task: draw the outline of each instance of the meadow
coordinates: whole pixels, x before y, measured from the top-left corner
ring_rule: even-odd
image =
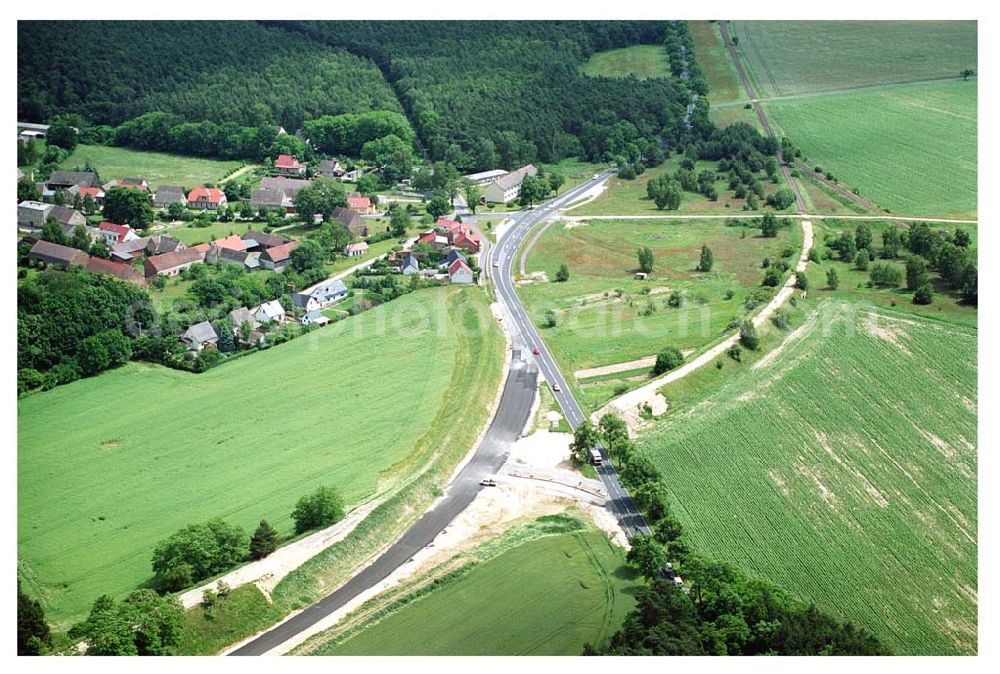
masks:
[[[587,530],[541,537],[521,543],[482,563],[475,564],[377,621],[343,637],[322,642],[306,652],[315,655],[537,655],[580,655],[585,642],[601,642],[619,628],[627,612],[634,607],[633,593],[637,582],[624,567],[624,551],[613,546],[602,531]]]
[[[758,359],[752,366],[727,367],[698,402],[667,416],[639,435],[639,450],[658,466],[694,548],[707,555],[728,560],[815,603],[824,610],[869,629],[900,654],[969,654],[977,650],[977,331],[872,307],[864,302],[825,301],[778,349]],[[662,389],[669,401],[675,396],[674,384]]]
[[[963,68],[977,69],[977,26],[975,21],[736,21],[731,24],[730,35],[738,38],[741,56],[749,66],[757,93],[763,98],[886,84],[958,77]]]
[[[636,45],[628,47],[598,52],[592,55],[581,67],[583,74],[591,76],[616,77],[624,77],[633,76],[639,79],[658,78],[671,78],[670,64],[664,45]]]
[[[540,333],[565,373],[648,357],[671,345],[684,350],[699,350],[722,336],[731,319],[740,312],[748,290],[761,285],[763,257],[779,258],[786,248],[798,252],[802,233],[796,222],[781,230],[775,239],[762,238],[754,227],[727,227],[722,220],[700,221],[594,220],[578,225],[552,224],[543,234],[527,259],[526,272],[546,272],[549,282],[527,282],[517,288],[532,320],[540,326],[547,310],[554,309],[559,323],[553,328],[541,328]],[[647,282],[634,279],[637,264],[636,249],[648,245],[654,252],[654,270]],[[713,251],[714,265],[710,273],[695,271],[703,242]],[[579,389],[585,407],[594,406],[607,398],[605,389]],[[677,289],[685,296],[681,308],[667,306],[670,291]],[[555,274],[562,262],[568,265],[570,276],[567,282],[554,282]],[[616,379],[624,379],[636,373],[624,373]]]
[[[145,179],[154,190],[161,185],[179,186],[189,189],[208,183],[217,183],[241,166],[241,162],[214,160],[100,145],[78,145],[72,154],[60,164],[60,168],[68,170],[81,169],[89,162],[98,172],[102,182],[125,177],[140,177]]]
[[[975,217],[977,209],[977,83],[957,80],[774,101],[767,104],[768,111],[783,131],[799,145],[811,165],[819,165],[835,174],[842,183],[859,189],[861,194],[893,213],[951,217]]]
[[[676,211],[657,210],[655,203],[647,195],[647,183],[667,173],[673,175],[679,169],[683,156],[673,156],[659,166],[648,169],[631,181],[614,176],[608,179],[604,191],[594,199],[568,211],[570,216],[605,215],[627,215],[720,214],[743,213],[742,207],[746,202],[746,198],[735,198],[729,186],[726,174],[718,173],[715,183],[718,199],[712,202],[700,193],[683,192],[680,208]],[[696,161],[695,174],[707,170],[716,170],[718,161]],[[774,194],[780,186],[771,183],[764,175],[759,174],[766,194]]]
[[[60,630],[83,617],[98,594],[120,595],[149,580],[151,547],[180,527],[218,516],[250,530],[263,517],[285,535],[291,532],[290,512],[297,498],[320,484],[335,486],[351,506],[392,491],[445,452],[461,452],[450,446],[460,439],[466,451],[476,426],[459,438],[442,423],[440,412],[457,394],[465,406],[486,404],[495,394],[502,344],[490,320],[484,295],[476,289],[443,288],[416,293],[293,341],[198,375],[137,363],[18,401],[18,575],[45,604],[47,618]],[[61,423],[48,424],[55,414]]]

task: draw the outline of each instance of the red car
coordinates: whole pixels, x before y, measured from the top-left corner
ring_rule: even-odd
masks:
[[[540,348],[536,346],[535,348],[534,346],[533,353],[535,355],[540,355]]]

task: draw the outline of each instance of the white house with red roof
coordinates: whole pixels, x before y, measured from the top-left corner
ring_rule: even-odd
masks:
[[[215,210],[226,206],[227,199],[223,191],[216,188],[199,187],[192,190],[187,197],[187,206],[192,209],[209,210]]]
[[[450,282],[454,284],[470,284],[474,282],[474,276],[470,267],[462,259],[455,259],[449,267],[448,274]]]
[[[355,243],[349,243],[345,248],[345,254],[349,257],[356,257],[365,255],[368,251],[369,247],[366,242],[359,242]]]
[[[106,246],[110,249],[116,245],[122,243],[140,238],[138,234],[128,225],[113,223],[106,221],[99,223],[98,233]]]
[[[275,172],[281,175],[304,175],[306,171],[305,166],[299,163],[294,156],[285,154],[278,156],[274,163]]]
[[[375,213],[375,208],[371,201],[368,197],[360,196],[347,196],[348,208],[360,214],[366,214],[370,215]]]

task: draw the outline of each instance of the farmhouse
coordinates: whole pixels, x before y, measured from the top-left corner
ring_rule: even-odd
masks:
[[[522,183],[526,175],[536,176],[538,172],[534,166],[529,164],[494,180],[488,184],[484,191],[484,196],[487,202],[498,203],[507,203],[515,199],[519,196]]]
[[[37,228],[38,229],[42,228],[49,213],[54,206],[36,201],[23,201],[18,206],[18,216],[17,223],[19,227]]]
[[[312,181],[307,179],[298,179],[278,176],[280,177],[266,177],[262,179],[260,187],[264,189],[274,189],[282,191],[288,196],[293,199],[297,196],[299,191],[312,185]]]
[[[50,125],[22,122],[17,122],[18,139],[22,141],[28,141],[46,138]]]
[[[356,257],[365,255],[368,251],[369,245],[365,242],[358,242],[356,243],[351,243],[346,246],[344,250],[345,254],[349,257]]]
[[[81,199],[86,199],[88,196],[92,198],[97,206],[103,205],[105,194],[104,190],[100,187],[82,186],[73,186],[67,190],[67,193],[74,196],[79,195]]]
[[[283,154],[277,157],[274,164],[275,172],[281,175],[305,175],[305,166],[299,163],[294,156]]]
[[[38,239],[29,252],[29,259],[48,265],[65,268],[71,264],[85,265],[90,256],[86,253],[77,249]]]
[[[181,340],[187,345],[189,349],[200,352],[207,346],[217,344],[218,340],[218,336],[213,327],[209,321],[204,321],[191,326],[182,336]]]
[[[254,317],[260,324],[265,324],[274,321],[281,321],[285,314],[285,310],[277,299],[264,303],[252,309]]]
[[[99,234],[107,247],[111,249],[117,244],[133,240],[140,238],[130,226],[106,221],[102,221],[98,226]]]
[[[332,279],[321,283],[310,289],[297,293],[293,297],[293,301],[296,307],[309,311],[324,308],[348,296],[348,290],[343,282],[338,279]]]
[[[185,249],[180,251],[148,257],[144,260],[144,274],[147,278],[158,275],[170,277],[179,274],[181,270],[185,269],[196,263],[203,262],[203,255],[194,249]]]
[[[346,208],[338,207],[333,210],[332,214],[334,219],[342,223],[354,237],[361,238],[368,236],[368,228],[365,222],[357,212]]]
[[[368,197],[360,196],[349,196],[347,199],[349,209],[361,214],[373,214],[375,209],[371,201]]]
[[[123,261],[128,262],[144,256],[146,252],[146,247],[149,241],[149,238],[138,238],[114,245],[110,250],[111,259],[119,262]]]
[[[62,206],[52,206],[47,216],[53,218],[62,226],[65,234],[67,227],[70,231],[78,225],[86,225],[86,219],[82,213],[70,207]]]
[[[165,235],[157,235],[148,237],[145,248],[145,252],[149,255],[153,256],[186,249],[186,245],[179,240],[173,237]]]
[[[104,183],[103,189],[106,191],[113,187],[136,189],[142,191],[149,191],[149,185],[144,179],[138,178],[121,178]]]
[[[257,210],[263,209],[271,211],[282,212],[290,214],[295,213],[295,208],[294,201],[289,197],[281,189],[257,188],[251,194],[251,205]]]
[[[260,255],[261,264],[264,268],[278,272],[283,271],[286,265],[290,262],[292,251],[299,245],[299,241],[293,241],[282,245],[267,249]]]
[[[250,229],[243,236],[243,240],[246,244],[246,250],[252,250],[259,249],[264,250],[289,243],[290,240],[278,235],[260,232]]]
[[[223,207],[228,203],[225,194],[220,190],[216,188],[212,188],[198,187],[191,191],[187,197],[188,208],[204,210],[214,210]]]
[[[317,325],[322,326],[330,323],[330,319],[324,315],[317,309],[308,312],[301,317],[300,321],[302,325]]]
[[[101,274],[111,276],[120,280],[134,283],[138,285],[145,285],[145,278],[130,264],[126,263],[120,263],[91,256],[87,261],[85,267],[88,272],[96,274]]]
[[[164,185],[158,187],[153,197],[153,205],[157,208],[167,208],[174,203],[178,203],[187,206],[187,198],[182,188],[178,186],[168,186]]]
[[[68,189],[74,186],[87,187],[99,187],[98,177],[96,173],[88,171],[64,171],[58,170],[52,172],[47,182],[48,186],[53,189]]]
[[[321,161],[316,169],[316,173],[320,176],[328,178],[340,178],[344,176],[346,172],[341,166],[338,160],[334,159]]]
[[[256,329],[260,325],[249,308],[244,306],[233,310],[228,313],[228,318],[234,331],[238,334],[241,327],[244,322],[249,323],[252,329]]]
[[[473,283],[474,277],[471,269],[463,260],[457,259],[449,266],[448,275],[451,283],[458,284],[469,284]]]
[[[418,273],[420,269],[419,263],[414,255],[410,253],[403,261],[400,269],[403,275],[410,275]]]

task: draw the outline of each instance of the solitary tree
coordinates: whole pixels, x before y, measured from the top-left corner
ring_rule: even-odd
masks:
[[[342,499],[336,490],[321,485],[312,493],[299,499],[292,513],[292,517],[295,522],[295,533],[299,534],[309,530],[331,525],[343,518],[344,514],[344,507]]]
[[[258,527],[253,534],[250,541],[250,555],[252,559],[258,560],[267,556],[276,550],[278,546],[279,538],[278,532],[265,520],[261,520]]]
[[[671,346],[666,348],[657,355],[653,370],[653,375],[659,375],[674,369],[683,363],[683,356],[679,350],[675,347]]]
[[[543,325],[548,328],[552,328],[556,326],[558,322],[558,317],[554,310],[549,309],[545,312]]]
[[[916,289],[913,299],[913,304],[924,305],[932,304],[933,296],[933,292],[929,283],[925,282]]]
[[[653,252],[651,248],[647,247],[643,247],[637,250],[637,257],[640,271],[646,273],[651,273],[653,269],[654,263]]]
[[[443,217],[451,211],[451,205],[447,197],[439,194],[434,196],[428,203],[426,207],[427,213],[436,219]]]
[[[562,263],[556,273],[555,278],[556,282],[564,282],[568,280],[570,275],[568,267],[565,263]]]
[[[599,437],[597,430],[589,419],[585,419],[574,431],[574,439],[570,447],[573,458],[581,463],[586,463],[588,459],[590,449],[592,449],[598,441]]]
[[[835,290],[838,288],[839,282],[838,276],[835,268],[830,267],[827,272],[826,276],[828,289]]]
[[[742,322],[739,329],[739,341],[744,347],[750,350],[756,350],[759,345],[759,338],[757,334],[756,328],[750,320]]]
[[[698,265],[697,270],[703,272],[710,272],[713,266],[714,261],[712,252],[707,245],[703,244],[701,251],[699,264]]]
[[[764,213],[761,222],[762,237],[772,238],[777,237],[779,225],[777,219],[772,212],[769,211]]]
[[[972,69],[965,69],[960,72],[963,79],[963,81],[967,81],[969,77],[975,75],[975,71]]]

